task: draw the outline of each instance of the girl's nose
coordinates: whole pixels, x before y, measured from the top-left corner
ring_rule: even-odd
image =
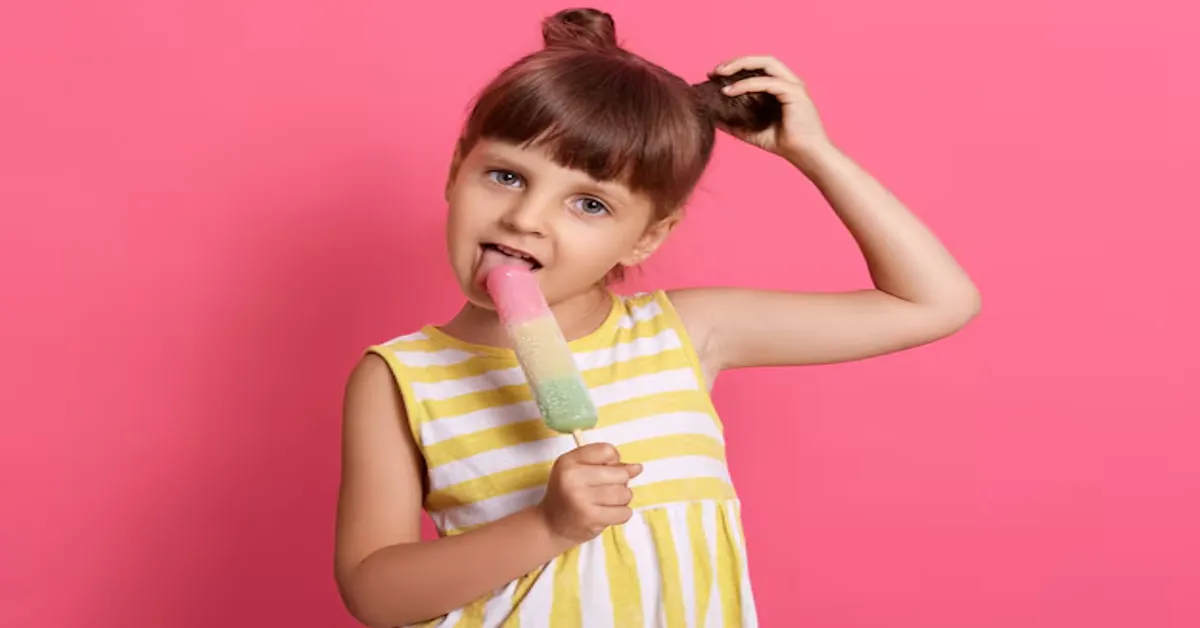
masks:
[[[516,232],[532,235],[542,236],[546,234],[551,216],[551,209],[547,201],[527,197],[516,203],[504,214],[502,221],[506,227]]]

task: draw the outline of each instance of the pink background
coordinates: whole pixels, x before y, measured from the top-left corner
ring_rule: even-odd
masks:
[[[0,391],[0,625],[59,627],[350,626],[330,576],[340,396],[345,376],[364,346],[450,315],[459,299],[443,260],[441,185],[465,103],[495,70],[538,43],[537,20],[564,5],[545,1],[408,3],[374,1],[50,2],[8,3],[0,18],[0,332],[4,350]],[[764,626],[906,628],[1192,627],[1200,624],[1200,425],[1195,378],[1200,192],[1195,184],[1197,121],[1195,14],[1182,0],[1111,3],[1017,0],[985,6],[956,1],[726,2],[607,2],[627,45],[691,79],[734,54],[768,53],[782,57],[807,79],[835,138],[928,220],[979,281],[985,311],[965,333],[935,346],[861,364],[727,374],[715,394],[730,430],[732,466],[746,503],[746,526]],[[638,280],[640,286],[740,282],[775,288],[831,289],[862,286],[866,276],[852,243],[813,191],[780,161],[724,140],[682,231]]]

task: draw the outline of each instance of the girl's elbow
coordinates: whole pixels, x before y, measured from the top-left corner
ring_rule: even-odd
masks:
[[[394,628],[418,624],[435,618],[436,617],[418,616],[410,612],[404,611],[396,607],[407,607],[406,603],[398,602],[394,599],[390,599],[385,602],[368,600],[363,596],[356,596],[352,594],[343,594],[342,599],[346,609],[359,623],[368,628]]]
[[[941,318],[948,334],[953,333],[964,327],[974,319],[980,313],[982,305],[980,292],[975,286],[969,285],[953,297],[945,300],[939,308]]]
[[[368,628],[393,628],[400,625],[406,625],[405,621],[398,621],[394,618],[384,616],[386,612],[377,602],[373,602],[363,590],[363,586],[358,586],[352,575],[339,582],[339,592],[344,607],[349,614],[362,625]]]
[[[975,318],[980,313],[982,305],[982,299],[981,294],[977,287],[972,284],[965,290],[965,294],[961,299],[961,310],[964,324]]]

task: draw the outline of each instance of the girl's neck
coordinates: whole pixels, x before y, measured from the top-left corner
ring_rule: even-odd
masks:
[[[611,313],[613,296],[606,288],[598,287],[551,305],[551,309],[568,342],[589,335],[601,326]],[[452,319],[440,328],[442,332],[468,343],[500,347],[511,347],[511,343],[495,311],[467,302]]]

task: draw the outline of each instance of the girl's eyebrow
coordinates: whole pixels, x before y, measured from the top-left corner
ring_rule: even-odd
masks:
[[[483,161],[515,169],[522,169],[523,167],[518,161],[507,156],[491,150],[485,150],[481,156]]]

